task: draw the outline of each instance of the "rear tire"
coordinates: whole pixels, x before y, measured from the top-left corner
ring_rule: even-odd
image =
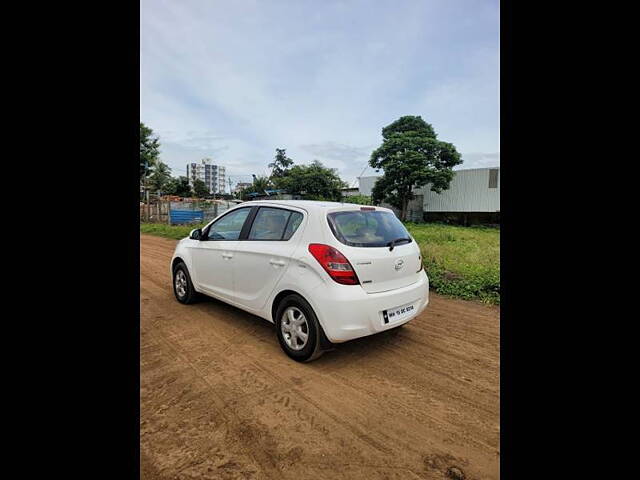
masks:
[[[198,294],[194,288],[187,267],[182,261],[176,264],[173,270],[173,286],[174,294],[178,302],[185,304],[191,304],[196,302],[198,298]]]
[[[299,362],[308,362],[314,360],[323,354],[320,344],[321,327],[313,310],[306,300],[297,294],[291,294],[284,298],[279,304],[276,312],[275,321],[278,340],[284,352],[292,359]]]

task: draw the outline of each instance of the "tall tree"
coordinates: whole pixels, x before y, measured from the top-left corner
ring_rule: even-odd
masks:
[[[347,184],[341,180],[335,169],[324,167],[321,162],[315,160],[311,165],[297,165],[291,168],[286,176],[282,180],[282,186],[290,193],[303,195],[308,199],[340,201],[342,194],[341,189],[346,188]]]
[[[144,123],[140,122],[140,178],[141,182],[145,180],[150,173],[153,166],[159,157],[160,151],[159,137],[154,136],[153,130],[145,125]]]
[[[272,169],[271,177],[274,179],[281,178],[286,176],[288,170],[294,162],[292,159],[286,156],[286,149],[276,149],[276,154],[273,162],[267,165]]]
[[[401,220],[406,220],[408,203],[414,197],[413,190],[430,183],[431,190],[438,193],[447,189],[454,174],[452,168],[462,163],[460,156],[453,144],[439,141],[433,127],[418,116],[403,116],[382,129],[383,142],[381,146],[372,152],[369,163],[372,168],[384,170],[384,174],[376,183],[372,192],[372,199],[376,203],[386,200],[401,211]]]
[[[274,186],[271,181],[268,177],[264,176],[254,176],[253,181],[252,188],[253,192],[263,193],[266,190],[270,189]]]
[[[171,168],[167,165],[158,159],[157,158],[151,170],[152,172],[148,178],[148,184],[149,188],[153,191],[158,191],[165,192],[167,184],[171,178]]]
[[[199,179],[195,179],[193,183],[193,192],[195,196],[199,198],[203,198],[209,196],[210,194],[209,190],[204,181],[203,181]]]
[[[177,178],[171,178],[165,186],[165,190],[166,194],[170,195],[174,195],[182,197],[187,197],[191,196],[191,189],[188,178],[185,176],[181,176]]]
[[[273,185],[269,177],[263,176],[257,176],[253,175],[253,183],[237,192],[237,198],[244,200],[247,200],[251,198],[248,194],[255,193],[264,194],[266,190],[272,189]]]

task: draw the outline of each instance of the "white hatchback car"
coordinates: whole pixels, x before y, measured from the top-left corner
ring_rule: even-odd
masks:
[[[275,323],[278,339],[286,354],[298,361],[310,361],[335,344],[397,327],[416,317],[427,306],[429,286],[418,245],[392,211],[385,208],[342,203],[307,201],[250,201],[228,210],[203,228],[194,230],[177,244],[171,263],[174,292],[178,301],[187,304],[194,302],[199,294],[208,295]]]

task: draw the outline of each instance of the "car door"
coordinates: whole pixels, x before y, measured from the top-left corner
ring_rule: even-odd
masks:
[[[241,242],[240,238],[242,230],[250,214],[252,207],[243,207],[229,212],[218,219],[203,231],[203,238],[193,248],[192,255],[195,280],[200,290],[212,296],[234,301],[234,287],[233,283],[234,267],[234,258]]]
[[[236,301],[244,307],[254,311],[259,311],[264,307],[268,298],[291,261],[291,257],[300,240],[305,218],[304,211],[299,209],[260,206],[256,213],[245,241],[239,246],[235,260],[235,293]]]

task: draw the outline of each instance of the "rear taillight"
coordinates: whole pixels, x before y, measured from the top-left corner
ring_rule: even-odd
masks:
[[[350,263],[343,254],[335,248],[328,245],[320,244],[309,244],[309,251],[334,281],[341,284],[350,285],[358,285],[359,281],[357,276]]]
[[[421,255],[419,257],[419,261],[420,265],[419,270],[415,273],[417,273],[421,272],[424,268],[424,266]]]

